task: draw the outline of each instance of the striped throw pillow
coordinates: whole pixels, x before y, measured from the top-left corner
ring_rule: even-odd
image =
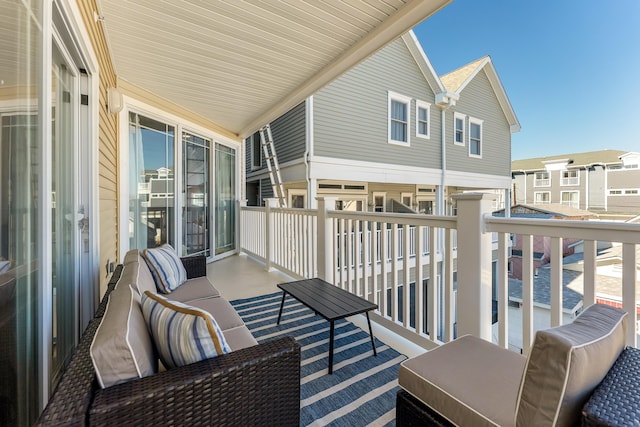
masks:
[[[147,291],[142,296],[141,301],[143,314],[149,328],[161,361],[169,369],[190,364],[231,352],[222,332],[212,315],[204,310],[167,299],[165,296]]]
[[[145,249],[142,254],[153,276],[157,288],[159,292],[167,294],[176,289],[187,280],[187,274],[182,262],[172,247],[167,244],[160,246],[161,247]]]

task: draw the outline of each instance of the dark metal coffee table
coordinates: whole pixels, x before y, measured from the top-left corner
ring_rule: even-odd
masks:
[[[279,325],[287,293],[288,294],[330,322],[329,361],[328,373],[333,374],[334,324],[335,321],[354,315],[364,313],[366,314],[373,353],[377,356],[369,315],[369,311],[377,309],[378,305],[330,284],[319,278],[308,279],[284,283],[276,285],[284,292],[277,321]]]

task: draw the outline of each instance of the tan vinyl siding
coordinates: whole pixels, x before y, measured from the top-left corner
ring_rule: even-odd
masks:
[[[510,126],[501,107],[484,70],[481,70],[475,77],[461,92],[460,98],[455,107],[446,113],[447,169],[468,172],[502,176],[511,176],[511,137]],[[465,146],[454,144],[454,126],[453,122],[454,112],[482,120],[482,159],[469,156],[469,145],[468,118],[465,124]]]
[[[100,282],[100,296],[104,293],[109,278],[105,267],[108,261],[115,262],[120,259],[118,237],[119,233],[118,218],[118,145],[117,141],[118,129],[117,115],[108,113],[106,100],[107,88],[116,86],[116,77],[102,25],[94,19],[94,11],[98,10],[95,0],[88,0],[77,3],[98,61],[99,71],[99,129],[98,133],[99,145],[98,149],[99,207],[99,248],[100,270],[98,274]]]
[[[440,168],[440,117],[439,110],[434,104],[434,93],[402,40],[397,40],[386,47],[314,95],[314,155],[344,159],[432,168]],[[409,136],[410,134],[410,147],[388,144],[388,95],[389,91],[411,98]],[[427,140],[415,137],[415,99],[430,103],[430,122],[431,139]]]

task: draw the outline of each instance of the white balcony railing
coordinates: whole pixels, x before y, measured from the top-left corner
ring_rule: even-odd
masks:
[[[319,198],[319,210],[275,208],[273,200],[266,208],[240,207],[240,245],[242,251],[265,262],[268,268],[277,268],[294,277],[321,277],[339,287],[378,303],[376,321],[427,347],[451,340],[454,336],[468,333],[492,340],[492,261],[497,259],[498,307],[498,344],[509,348],[508,251],[513,233],[522,235],[522,275],[521,332],[523,353],[527,355],[535,331],[533,289],[534,266],[533,253],[534,236],[544,236],[550,241],[551,287],[550,322],[552,327],[562,323],[562,240],[566,238],[584,240],[584,306],[596,302],[596,247],[598,241],[617,242],[622,245],[621,305],[631,316],[630,325],[635,325],[637,318],[636,245],[640,244],[640,226],[625,223],[497,218],[490,215],[491,199],[483,194],[465,194],[457,197],[458,216],[444,216],[336,211],[326,208],[335,204],[333,198]],[[627,338],[628,345],[636,346],[636,331],[632,327]]]

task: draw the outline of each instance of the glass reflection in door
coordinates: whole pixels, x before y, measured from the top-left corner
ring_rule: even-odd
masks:
[[[53,43],[51,132],[52,148],[51,170],[52,252],[52,344],[52,354],[51,385],[55,385],[60,374],[75,344],[77,319],[77,265],[75,256],[77,252],[77,234],[78,230],[75,197],[76,172],[75,145],[77,124],[75,120],[77,99],[77,85],[76,76],[65,60],[59,48]]]
[[[211,141],[189,133],[184,132],[182,137],[183,161],[183,219],[183,242],[182,255],[201,255],[210,256],[209,208],[210,165],[210,154]]]
[[[235,250],[236,194],[236,154],[235,149],[216,143],[215,148],[215,229],[216,255]]]

